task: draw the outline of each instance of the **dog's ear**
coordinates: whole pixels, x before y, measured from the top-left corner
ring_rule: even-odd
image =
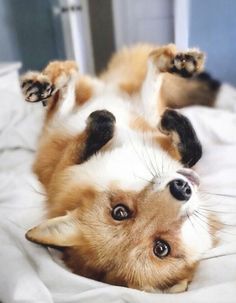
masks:
[[[48,246],[63,247],[68,247],[76,245],[80,236],[79,224],[77,219],[76,219],[75,211],[73,212],[69,212],[67,215],[58,217],[51,219],[45,221],[39,225],[29,230],[26,234],[26,238],[30,241],[40,244]]]

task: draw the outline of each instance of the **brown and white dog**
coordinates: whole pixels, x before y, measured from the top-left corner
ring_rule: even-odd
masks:
[[[47,107],[45,120],[33,169],[46,190],[48,218],[45,222],[27,232],[26,236],[28,240],[41,244],[61,248],[65,264],[75,273],[105,282],[150,291],[180,292],[186,290],[202,254],[213,245],[213,235],[206,221],[203,228],[197,231],[188,218],[202,205],[198,192],[199,178],[191,168],[200,158],[202,153],[201,145],[189,120],[177,111],[166,107],[180,107],[193,104],[212,105],[217,89],[217,83],[208,79],[199,79],[198,74],[203,70],[204,58],[202,53],[196,50],[178,52],[173,44],[158,48],[147,45],[140,45],[133,48],[123,50],[113,57],[106,71],[98,78],[80,75],[74,62],[52,62],[40,73],[31,71],[22,77],[22,89],[26,100],[32,102],[47,100]]]

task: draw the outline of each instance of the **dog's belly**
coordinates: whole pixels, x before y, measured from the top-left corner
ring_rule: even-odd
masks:
[[[56,115],[52,122],[51,127],[56,128],[63,128],[68,132],[73,135],[80,133],[84,130],[86,126],[86,122],[90,114],[95,111],[100,110],[106,110],[110,112],[115,116],[116,122],[116,137],[123,137],[121,138],[132,136],[136,134],[137,136],[137,132],[131,129],[130,124],[136,117],[140,117],[140,113],[138,107],[136,108],[137,101],[134,101],[128,98],[126,99],[118,95],[110,93],[105,93],[102,95],[100,95],[93,98],[85,104],[77,108],[77,109],[64,116],[58,116]]]

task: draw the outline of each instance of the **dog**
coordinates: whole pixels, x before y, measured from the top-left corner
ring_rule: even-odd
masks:
[[[179,52],[174,44],[161,47],[142,45],[124,49],[113,56],[106,70],[98,77],[80,75],[76,63],[71,61],[53,61],[41,72],[28,72],[21,79],[22,91],[27,102],[43,101],[46,106],[44,124],[40,138],[33,168],[38,178],[45,188],[47,199],[46,207],[48,216],[43,223],[26,232],[26,238],[32,242],[61,249],[64,263],[76,274],[108,283],[153,292],[159,291],[173,293],[185,291],[191,281],[202,254],[214,245],[215,228],[209,228],[211,221],[217,219],[208,216],[203,228],[197,231],[191,223],[191,216],[203,202],[198,192],[199,178],[192,168],[202,156],[202,146],[190,121],[176,109],[195,104],[213,106],[220,84],[203,72],[205,58],[204,54],[196,49]]]

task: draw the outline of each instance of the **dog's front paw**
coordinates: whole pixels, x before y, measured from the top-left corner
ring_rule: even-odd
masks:
[[[102,147],[112,139],[115,131],[115,126],[116,120],[113,114],[106,110],[99,110],[92,112],[89,116],[87,120],[86,135],[86,141],[82,155],[80,155],[80,162],[84,162],[93,155],[97,153]]]
[[[38,72],[29,72],[27,73],[21,77],[21,86],[24,97],[26,101],[31,102],[37,102],[45,100],[52,96],[52,95],[54,91],[54,86],[50,81],[47,76],[42,74]]]
[[[166,109],[162,116],[158,127],[160,131],[166,135],[171,136],[174,146],[178,149],[181,159],[182,164],[186,167],[191,167],[196,164],[202,155],[202,146],[192,125],[188,118],[176,111],[171,109]]]
[[[183,77],[190,77],[202,71],[204,67],[205,56],[202,52],[193,49],[186,52],[178,52],[173,59],[169,72],[178,74],[179,75]]]

